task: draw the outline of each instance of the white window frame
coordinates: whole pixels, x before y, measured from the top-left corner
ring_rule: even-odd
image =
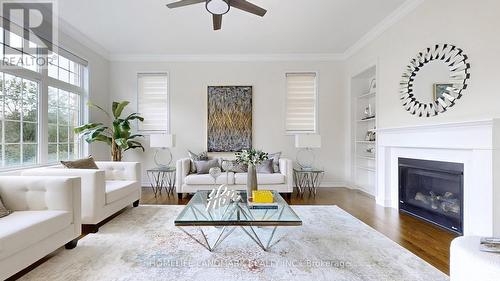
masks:
[[[140,71],[136,73],[135,84],[136,82],[136,112],[141,113],[139,110],[139,78],[142,76],[148,76],[161,75],[166,76],[167,80],[167,111],[166,130],[141,130],[138,124],[138,120],[136,124],[137,131],[146,134],[171,134],[171,99],[170,80],[170,76],[169,72],[165,71],[154,72],[148,71]]]
[[[284,127],[285,135],[309,134],[319,134],[319,76],[319,71],[286,71],[284,75],[284,96],[285,104],[283,116],[284,116]],[[314,119],[314,131],[303,131],[287,130],[287,120],[288,98],[288,92],[287,87],[288,89],[287,78],[288,74],[315,74],[315,92],[314,90],[315,97],[315,101],[314,108],[315,106]]]
[[[53,87],[79,94],[80,96],[79,118],[81,123],[86,121],[87,114],[84,113],[84,108],[88,95],[88,63],[84,60],[59,47],[59,53],[69,59],[77,62],[82,65],[80,76],[80,87],[73,85],[48,76],[48,71],[46,67],[35,71],[23,68],[4,67],[0,65],[0,72],[1,72],[37,82],[39,91],[38,102],[38,154],[37,163],[33,165],[23,165],[8,167],[0,167],[0,171],[16,170],[42,166],[53,165],[55,162],[48,162],[48,88]],[[79,146],[79,151],[80,157],[89,149],[85,146],[84,148],[84,141],[80,139]]]

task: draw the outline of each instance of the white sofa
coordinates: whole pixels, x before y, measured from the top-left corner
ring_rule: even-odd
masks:
[[[56,166],[26,170],[21,175],[52,176],[76,176],[81,177],[82,185],[82,224],[84,224],[84,231],[94,233],[98,232],[99,223],[131,204],[135,207],[138,206],[141,195],[141,170],[140,163],[136,162],[113,162],[95,161],[99,169],[69,169],[62,166]]]
[[[193,193],[200,190],[210,190],[222,184],[227,184],[229,189],[238,190],[245,190],[247,181],[247,173],[222,172],[215,180],[210,174],[190,174],[191,161],[188,157],[177,161],[176,166],[176,191],[180,199],[184,193]],[[279,159],[279,166],[280,170],[278,173],[268,174],[257,174],[258,188],[273,190],[290,195],[293,191],[293,164],[291,160],[283,158]]]
[[[0,218],[0,280],[4,280],[25,268],[64,245],[69,249],[76,247],[77,239],[81,233],[81,198],[80,179],[76,177],[36,177],[0,176],[0,195],[6,207],[14,212],[6,217]]]

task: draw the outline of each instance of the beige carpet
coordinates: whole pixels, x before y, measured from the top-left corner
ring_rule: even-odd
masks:
[[[294,209],[304,222],[303,226],[289,229],[282,228],[277,237],[285,236],[268,252],[264,252],[247,236],[240,229],[236,229],[220,246],[215,252],[209,252],[174,226],[173,221],[183,206],[141,206],[126,211],[102,227],[97,234],[90,234],[80,240],[77,248],[73,250],[64,250],[26,275],[20,280],[85,280],[89,281],[106,280],[285,280],[335,280],[339,281],[370,280],[404,281],[419,280],[423,281],[448,280],[447,276],[397,244],[350,215],[336,206],[293,206]]]

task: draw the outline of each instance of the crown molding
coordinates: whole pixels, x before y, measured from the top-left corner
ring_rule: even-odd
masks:
[[[117,54],[108,56],[110,61],[123,62],[261,62],[304,61],[341,61],[345,58],[343,54],[337,54],[331,53],[333,54],[223,54],[225,55],[217,54],[204,54],[182,55],[166,55],[160,54],[156,55],[134,54]]]
[[[395,10],[362,37],[354,44],[345,51],[343,56],[346,61],[348,59],[377,38],[383,33],[391,27],[397,23],[403,18],[414,10],[426,0],[406,0],[402,5]]]

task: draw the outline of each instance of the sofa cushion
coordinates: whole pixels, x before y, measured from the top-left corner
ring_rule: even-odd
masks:
[[[231,185],[234,184],[234,173],[230,172],[226,173],[223,173],[220,175],[214,180],[214,179],[211,175],[207,174],[191,174],[185,177],[185,179],[184,183],[188,185],[204,185],[223,184],[227,184]]]
[[[4,217],[12,213],[13,212],[5,207],[1,197],[0,195],[0,218]]]
[[[66,168],[77,169],[98,169],[98,167],[95,162],[95,161],[92,156],[87,156],[89,157],[81,159],[70,161],[60,161],[62,165],[66,167]]]
[[[219,167],[219,160],[217,159],[213,159],[211,160],[206,160],[194,161],[196,168],[197,171],[195,172],[198,174],[208,174],[211,168],[218,167]]]
[[[0,219],[0,259],[7,257],[19,251],[31,246],[60,231],[69,226],[72,222],[72,216],[70,212],[66,211],[45,210],[43,211],[18,211],[14,212],[8,216]]]
[[[191,173],[195,173],[197,172],[196,167],[194,161],[206,160],[210,160],[208,158],[207,152],[205,151],[199,154],[193,153],[192,151],[188,150],[188,155],[191,161],[190,172]]]
[[[273,166],[273,159],[268,159],[266,160],[265,160],[260,164],[256,166],[256,169],[257,173],[266,174],[272,174],[274,173]]]
[[[284,184],[285,182],[285,175],[284,175],[280,173],[266,174],[262,174],[258,173],[257,176],[257,180],[258,184],[266,184],[270,185],[277,184]],[[236,173],[235,176],[235,184],[242,185],[247,183],[247,173]]]
[[[138,181],[108,180],[105,183],[106,194],[105,195],[105,201],[107,205],[111,203],[119,200],[126,197],[131,193],[137,190]]]

